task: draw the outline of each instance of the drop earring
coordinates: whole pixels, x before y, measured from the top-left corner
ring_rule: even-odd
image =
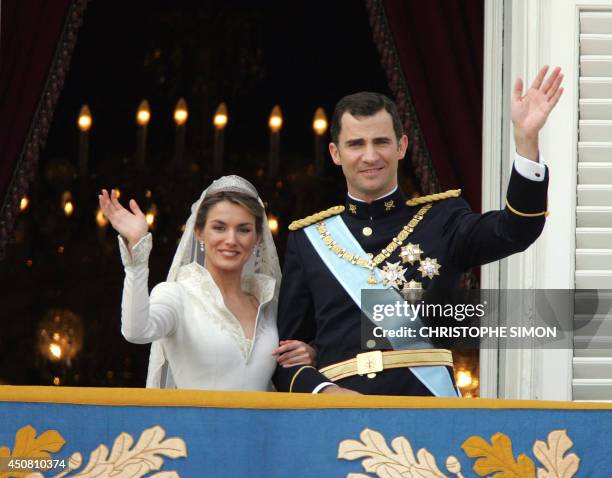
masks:
[[[200,251],[203,252],[204,252],[204,241],[200,240],[199,242],[200,246]]]

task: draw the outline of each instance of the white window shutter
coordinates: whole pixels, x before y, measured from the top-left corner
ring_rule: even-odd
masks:
[[[580,11],[580,46],[578,176],[577,197],[576,264],[575,281],[576,289],[612,289],[612,11]],[[579,401],[612,401],[612,312],[603,308],[594,317],[591,308],[583,305],[592,301],[612,303],[612,297],[606,299],[601,293],[595,297],[590,293],[576,293],[573,374],[573,399]]]

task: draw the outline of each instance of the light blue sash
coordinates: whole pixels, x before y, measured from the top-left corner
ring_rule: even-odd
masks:
[[[354,265],[333,253],[321,239],[315,225],[304,228],[306,235],[322,260],[337,280],[343,287],[355,303],[369,319],[374,320],[361,308],[361,292],[362,288],[387,290],[394,301],[404,299],[393,289],[387,289],[382,284],[381,272],[377,267],[372,271],[377,279],[377,284],[373,285],[368,284],[367,280],[370,273],[368,269]],[[422,366],[420,367],[410,367],[411,372],[437,397],[457,397],[458,395],[447,370],[445,366]],[[323,220],[328,231],[335,241],[340,244],[353,254],[366,257],[366,253],[351,233],[339,215]],[[433,348],[430,343],[421,340],[417,343],[407,343],[405,339],[397,338],[388,340],[394,349],[414,349],[416,344],[419,348]],[[420,319],[412,320],[405,316],[406,325],[415,326]],[[394,322],[399,326],[404,325],[398,322]]]

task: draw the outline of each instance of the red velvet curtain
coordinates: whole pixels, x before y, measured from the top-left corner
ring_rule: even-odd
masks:
[[[376,5],[382,3],[387,24],[399,64],[393,66],[399,68],[405,80],[406,94],[411,99],[417,121],[440,189],[463,188],[463,194],[474,210],[480,210],[481,202],[482,100],[484,21],[484,0],[375,0],[368,3],[371,14]]]
[[[0,55],[0,259],[3,255],[5,244],[11,236],[21,197],[26,194],[30,182],[36,173],[39,151],[44,146],[55,106],[62,87],[76,39],[76,33],[88,0],[1,0],[0,16],[1,24]]]

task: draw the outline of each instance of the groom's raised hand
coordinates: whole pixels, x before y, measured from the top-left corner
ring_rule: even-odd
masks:
[[[559,100],[563,92],[561,85],[563,78],[560,67],[554,68],[550,75],[546,78],[549,66],[545,65],[540,71],[525,94],[523,94],[523,81],[519,77],[515,82],[511,105],[511,110],[516,150],[519,155],[534,161],[538,161],[538,136],[550,113]]]

